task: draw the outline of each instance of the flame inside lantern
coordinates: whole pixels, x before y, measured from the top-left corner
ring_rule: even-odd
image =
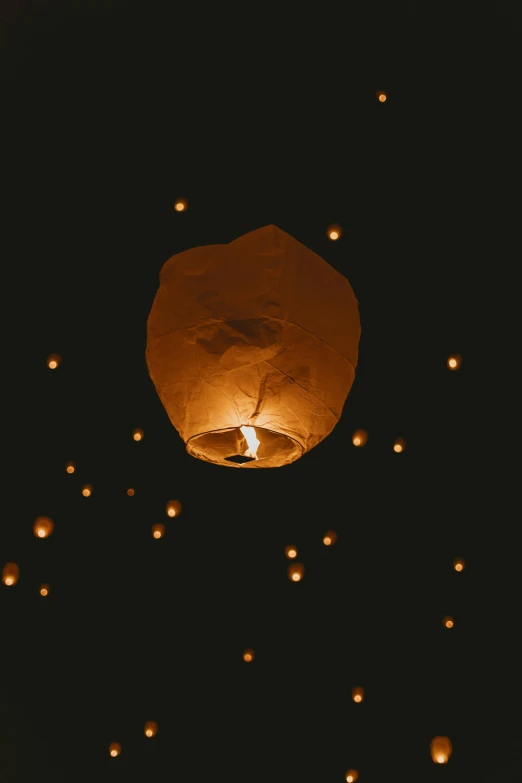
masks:
[[[240,429],[247,442],[248,447],[246,452],[244,456],[252,458],[257,460],[257,450],[260,444],[259,440],[256,436],[255,428],[250,426],[241,426]]]

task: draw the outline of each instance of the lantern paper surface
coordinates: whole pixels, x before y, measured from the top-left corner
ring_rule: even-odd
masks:
[[[357,301],[348,280],[312,251],[275,226],[266,226],[226,244],[197,247],[174,256],[161,269],[159,286],[148,321],[147,354],[148,370],[170,419],[192,456],[217,464],[234,467],[277,467],[293,462],[327,436],[335,427],[354,379],[357,362],[360,327]]]

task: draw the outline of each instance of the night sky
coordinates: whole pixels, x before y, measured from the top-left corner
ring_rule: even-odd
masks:
[[[344,19],[342,11],[289,14],[185,7],[160,14],[143,5],[139,13],[123,3],[9,3],[2,12],[2,194],[3,451],[0,567],[15,561],[21,572],[16,586],[0,585],[0,783],[265,781],[343,783],[348,769],[358,770],[360,782],[456,783],[522,781],[520,626],[519,505],[512,500],[516,471],[506,454],[516,444],[503,368],[518,355],[507,348],[514,290],[508,276],[519,254],[508,233],[517,215],[515,96],[520,69],[520,21],[515,4],[498,4],[495,12],[436,20],[405,6],[401,13]],[[157,395],[145,363],[146,324],[163,263],[174,254],[201,245],[224,243],[272,223],[320,255],[350,281],[359,302],[362,332],[356,378],[338,426],[322,443],[288,468],[230,471],[188,456]],[[436,735],[449,736],[454,748],[448,764],[433,764],[429,742]],[[284,548],[293,544],[306,571],[300,583],[289,581]],[[55,530],[46,540],[35,537],[32,524],[39,515],[52,518]],[[182,503],[180,515],[170,520],[164,508],[169,499]],[[364,448],[351,445],[357,428],[369,433]],[[158,722],[157,736],[144,737],[145,721]],[[343,227],[338,242],[326,236],[331,223]],[[463,357],[457,372],[446,367],[454,353]],[[351,701],[356,686],[366,689],[362,704]],[[46,366],[50,353],[62,357],[55,371]],[[160,522],[167,530],[157,541],[150,528]],[[322,543],[329,529],[339,537],[332,547]],[[121,743],[121,755],[109,757],[111,742]],[[187,211],[173,210],[177,198],[187,199]],[[242,661],[245,648],[256,651],[252,663]],[[392,447],[398,437],[407,445],[400,455]],[[454,558],[465,560],[463,572],[453,570]]]

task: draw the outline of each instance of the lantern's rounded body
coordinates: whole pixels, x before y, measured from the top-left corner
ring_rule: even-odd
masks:
[[[433,738],[430,744],[430,748],[432,759],[435,763],[443,764],[448,762],[452,752],[452,745],[450,739],[444,736],[438,736]]]
[[[336,425],[355,376],[360,328],[357,302],[349,281],[313,252],[275,226],[266,226],[243,236],[226,245],[201,246],[174,256],[161,269],[160,284],[148,321],[147,358],[149,372],[170,419],[194,457],[225,466],[276,467],[293,462],[327,436]],[[259,442],[256,456],[248,455],[250,445],[245,438],[244,429],[252,427]]]

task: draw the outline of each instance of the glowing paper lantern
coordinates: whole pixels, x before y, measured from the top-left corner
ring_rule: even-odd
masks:
[[[450,739],[444,736],[438,736],[431,739],[430,748],[432,759],[435,763],[442,764],[447,763],[452,752],[452,745]]]
[[[331,530],[327,532],[323,538],[323,544],[326,546],[330,546],[336,543],[337,539],[337,534],[333,531]]]
[[[35,535],[39,538],[45,538],[51,535],[53,531],[54,527],[54,523],[50,518],[44,517],[38,517],[35,521],[33,525],[33,530]]]
[[[379,102],[383,103],[386,102],[387,98],[387,96],[385,92],[381,90],[378,90],[376,94]]]
[[[177,516],[181,513],[182,507],[180,502],[176,500],[170,500],[166,505],[166,512],[168,516],[172,518]]]
[[[15,563],[9,562],[4,565],[2,572],[2,579],[3,583],[7,586],[11,586],[15,585],[18,580],[19,576],[19,566]]]
[[[155,736],[158,730],[158,726],[156,722],[152,721],[148,721],[147,723],[146,721],[144,728],[144,732],[146,737],[151,738]]]
[[[42,597],[46,597],[49,593],[49,591],[50,589],[48,584],[42,584],[40,587],[40,594]]]
[[[47,365],[50,369],[54,370],[58,367],[61,361],[61,357],[56,354],[52,354],[48,356],[47,361]]]
[[[353,445],[357,447],[361,447],[365,445],[369,436],[365,430],[356,430],[352,437],[352,441]]]
[[[288,575],[289,579],[293,582],[297,582],[301,581],[304,575],[304,567],[301,563],[296,563],[289,566],[288,571]]]
[[[443,618],[443,623],[446,628],[450,629],[454,627],[454,621],[453,617],[449,616],[447,616]]]
[[[335,241],[339,239],[341,237],[342,233],[341,227],[337,225],[331,225],[333,226],[329,226],[327,230],[327,234],[330,240]]]
[[[66,464],[66,472],[69,474],[73,474],[75,471],[75,464],[71,462]]]
[[[82,491],[82,495],[85,497],[90,497],[92,494],[93,488],[91,487],[93,486],[88,484],[83,486]]]
[[[347,783],[355,783],[357,780],[359,776],[357,770],[353,769],[346,771],[346,775],[345,778]]]
[[[463,571],[465,567],[465,563],[463,559],[461,558],[456,558],[453,563],[453,566],[455,571],[459,572]]]
[[[348,281],[312,251],[275,226],[266,226],[243,236],[226,245],[199,246],[171,258],[161,269],[160,284],[148,319],[147,360],[149,372],[170,419],[185,442],[188,453],[202,460],[229,467],[277,467],[293,462],[325,438],[336,426],[355,376],[360,328],[357,300]]]
[[[352,697],[353,701],[357,703],[361,703],[364,699],[364,688],[360,687],[355,687],[352,691]]]
[[[393,448],[394,452],[396,453],[400,453],[404,451],[405,447],[405,442],[402,438],[398,438],[395,442]]]
[[[182,199],[178,199],[174,204],[174,210],[178,212],[181,212],[186,211],[188,205],[187,204],[186,200]]]
[[[109,753],[112,758],[119,756],[121,752],[121,744],[119,743],[111,743],[109,746]]]
[[[297,556],[298,552],[297,548],[294,546],[287,546],[284,551],[285,551],[286,558],[293,559]]]
[[[132,488],[128,488],[130,489],[127,489],[127,495],[130,497],[134,496],[135,492],[136,491]]]
[[[244,651],[243,656],[243,660],[248,663],[253,661],[254,657],[254,650],[250,648]]]
[[[460,356],[458,355],[453,355],[449,356],[447,361],[447,365],[449,369],[454,371],[459,369],[462,361]]]
[[[165,533],[165,527],[162,523],[157,523],[152,526],[152,534],[155,539],[158,539],[162,537]]]
[[[144,438],[144,433],[142,429],[135,429],[133,433],[133,439],[136,441],[140,441]]]

